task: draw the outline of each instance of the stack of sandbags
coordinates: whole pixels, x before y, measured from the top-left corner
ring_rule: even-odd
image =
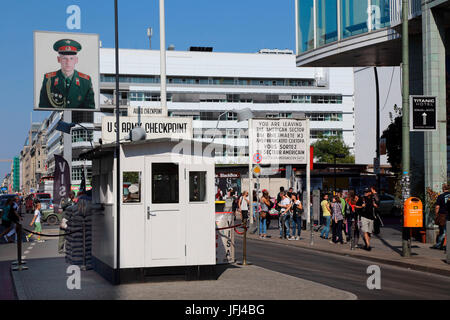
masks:
[[[84,199],[80,199],[77,204],[66,209],[68,216],[67,226],[68,225],[67,233],[70,233],[66,237],[66,262],[72,265],[76,265],[85,266],[86,269],[92,269],[92,211],[90,207],[90,201]]]

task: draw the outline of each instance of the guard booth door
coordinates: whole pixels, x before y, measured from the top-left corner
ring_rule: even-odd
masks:
[[[170,266],[185,265],[186,259],[185,247],[186,243],[185,230],[186,219],[183,208],[186,202],[184,198],[186,194],[185,189],[184,165],[182,161],[174,161],[173,159],[163,158],[147,157],[145,161],[146,186],[145,199],[145,213],[146,217],[145,234],[145,263],[146,267]]]

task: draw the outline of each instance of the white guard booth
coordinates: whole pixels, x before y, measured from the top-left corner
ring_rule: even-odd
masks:
[[[117,213],[116,204],[117,192],[116,177],[115,144],[103,145],[85,154],[86,158],[92,159],[92,193],[93,203],[102,205],[103,209],[93,215],[93,238],[92,253],[94,269],[106,279],[115,284],[120,276],[120,284],[132,281],[145,281],[169,275],[187,280],[206,279],[215,279],[216,252],[215,209],[214,193],[215,169],[213,154],[216,144],[207,144],[190,140],[172,140],[168,138],[120,143],[120,169],[121,183],[119,187],[120,195],[120,239],[117,238]]]

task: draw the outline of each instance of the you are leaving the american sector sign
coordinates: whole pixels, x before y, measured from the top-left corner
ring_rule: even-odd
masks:
[[[260,164],[306,164],[307,160],[306,155],[307,148],[309,147],[309,125],[307,120],[287,119],[278,119],[274,120],[264,119],[252,119],[251,127],[252,129],[251,136],[252,140],[251,144],[252,154],[258,153],[261,159]]]
[[[120,140],[124,140],[129,138],[130,131],[134,128],[138,126],[142,127],[145,131],[147,135],[147,139],[165,138],[184,139],[192,139],[193,135],[192,126],[192,118],[160,118],[144,116],[140,116],[140,123],[137,117],[120,117]],[[111,143],[116,141],[116,116],[106,116],[102,118],[102,137],[103,143]]]

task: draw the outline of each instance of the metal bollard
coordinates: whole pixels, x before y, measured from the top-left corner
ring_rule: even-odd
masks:
[[[12,271],[16,271],[29,270],[27,269],[29,268],[24,265],[25,264],[22,260],[22,225],[19,223],[16,224],[17,242],[17,253],[18,257],[16,265],[13,268],[12,266]]]

